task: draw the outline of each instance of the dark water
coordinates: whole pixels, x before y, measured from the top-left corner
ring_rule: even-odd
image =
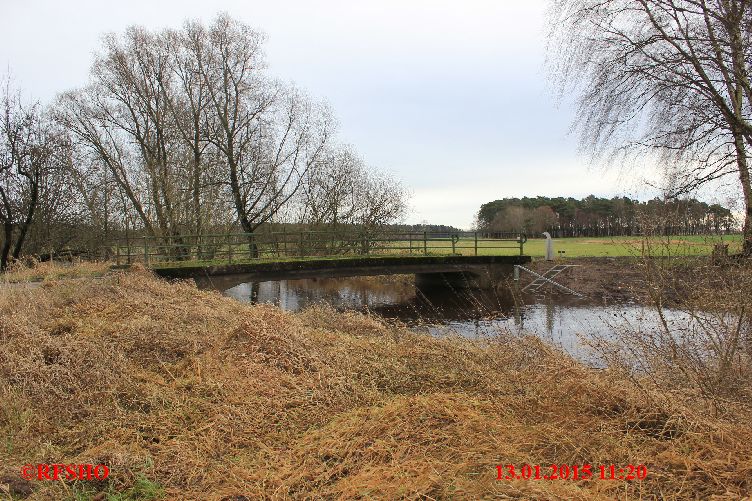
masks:
[[[199,284],[204,287],[220,290],[226,295],[245,302],[274,304],[287,311],[298,311],[318,303],[326,303],[340,310],[352,309],[374,313],[389,319],[397,319],[416,329],[435,335],[457,334],[471,338],[481,338],[507,333],[518,334],[534,334],[580,358],[591,358],[584,339],[596,335],[612,336],[622,328],[628,328],[632,331],[657,327],[659,320],[653,312],[641,306],[630,304],[607,305],[597,298],[581,299],[565,295],[553,295],[541,297],[512,295],[511,291],[455,290],[445,287],[423,290],[415,287],[410,277],[371,277],[346,279],[317,279],[265,282],[249,282],[237,284],[237,280],[216,280],[211,284]],[[682,313],[669,311],[667,315],[671,322],[683,322]]]

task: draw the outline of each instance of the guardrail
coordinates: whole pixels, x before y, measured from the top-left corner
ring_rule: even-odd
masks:
[[[527,237],[523,234],[493,235],[493,239],[482,232],[413,232],[367,231],[355,232],[351,231],[285,231],[281,232],[162,236],[158,237],[150,236],[116,240],[113,244],[117,266],[139,262],[149,266],[190,261],[209,262],[213,264],[233,263],[262,260],[300,259],[318,257],[404,255],[484,255],[501,254],[504,249],[513,249],[523,255]]]

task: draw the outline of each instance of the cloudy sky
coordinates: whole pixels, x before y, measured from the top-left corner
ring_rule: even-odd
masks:
[[[481,203],[508,196],[574,196],[623,194],[644,197],[651,193],[640,188],[640,180],[598,168],[577,153],[577,138],[568,132],[574,116],[570,102],[558,103],[545,71],[546,0],[357,0],[279,0],[275,2],[251,0],[130,0],[121,3],[96,0],[0,0],[0,74],[8,70],[27,96],[48,103],[61,91],[85,84],[90,64],[104,32],[122,32],[128,25],[137,24],[152,28],[179,27],[186,18],[210,20],[221,10],[268,34],[266,50],[271,73],[304,88],[310,95],[327,100],[338,116],[340,140],[354,145],[368,162],[394,174],[412,190],[410,222],[427,222],[469,227]]]

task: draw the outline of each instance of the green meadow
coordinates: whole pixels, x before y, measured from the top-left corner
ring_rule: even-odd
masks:
[[[742,240],[740,235],[715,236],[682,236],[662,237],[591,237],[554,239],[554,252],[558,255],[559,251],[563,251],[563,257],[613,257],[640,256],[644,253],[653,256],[693,256],[710,255],[715,245],[720,243],[729,244],[729,253],[740,252]],[[519,248],[497,248],[498,243],[489,241],[478,241],[478,255],[510,255],[519,253]],[[524,245],[524,254],[536,257],[545,257],[545,239],[530,239]],[[462,239],[455,246],[456,253],[464,255],[473,255],[475,251],[475,242],[471,239]],[[451,242],[431,242],[431,253],[451,252]],[[501,245],[515,245],[507,242]]]

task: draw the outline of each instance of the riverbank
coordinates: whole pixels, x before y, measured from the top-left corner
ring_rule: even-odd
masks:
[[[601,300],[605,303],[638,302],[644,302],[647,278],[643,260],[633,257],[578,257],[580,258],[559,259],[555,261],[547,261],[543,259],[535,259],[528,268],[537,273],[542,274],[559,264],[572,265],[566,271],[556,277],[556,281],[592,299]],[[521,278],[521,287],[533,281],[535,277],[523,272]],[[547,285],[542,290],[556,290]]]
[[[749,273],[750,263],[745,261],[737,262],[729,260],[721,264],[715,262],[709,257],[702,256],[690,257],[684,256],[670,259],[654,258],[622,257],[585,257],[547,261],[537,258],[528,267],[540,275],[559,264],[567,264],[573,266],[556,277],[556,281],[594,300],[601,301],[605,304],[633,303],[644,304],[652,304],[656,302],[658,292],[661,297],[661,303],[679,305],[698,287],[711,287],[714,281],[720,287],[738,273]],[[535,277],[522,272],[521,287],[531,282]],[[557,291],[550,286],[546,285],[541,291]]]
[[[138,270],[115,273],[100,280],[50,281],[35,289],[0,289],[0,465],[0,491],[31,499],[85,499],[100,492],[123,493],[124,499],[178,498],[182,499],[327,498],[463,498],[504,497],[550,499],[664,498],[669,499],[737,499],[749,494],[752,450],[752,413],[742,405],[725,404],[723,413],[697,390],[666,391],[648,379],[629,379],[621,372],[589,369],[531,337],[488,340],[433,339],[358,313],[339,313],[319,307],[294,315],[270,306],[249,306],[185,282],[173,285]],[[598,480],[497,480],[497,465],[549,464],[646,465],[649,473],[645,481]],[[111,467],[107,482],[27,482],[18,476],[22,465],[38,463],[101,463]]]

